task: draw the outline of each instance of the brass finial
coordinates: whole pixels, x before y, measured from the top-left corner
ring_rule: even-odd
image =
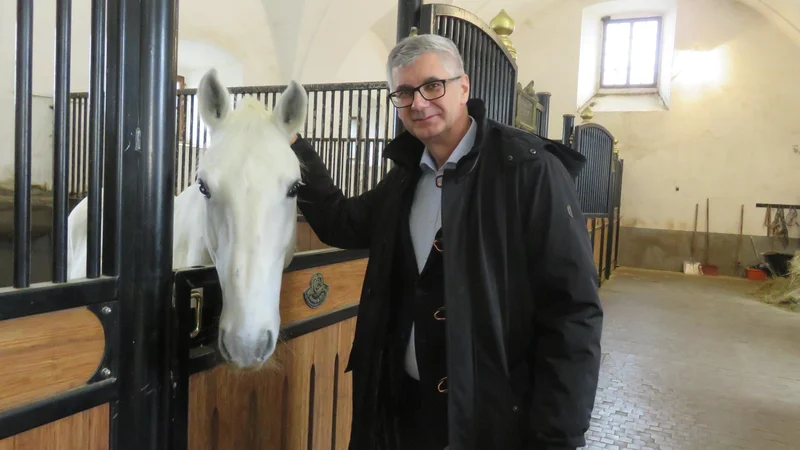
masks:
[[[594,116],[593,112],[590,107],[587,106],[581,113],[580,116],[583,120],[585,122],[590,122],[591,120]]]
[[[412,27],[410,33],[409,32],[409,37],[417,36],[418,34],[418,28],[416,27]]]
[[[515,61],[518,58],[514,46],[509,37],[514,32],[515,24],[512,18],[506,13],[503,8],[490,22],[490,26],[500,38]]]
[[[619,148],[618,143],[619,145],[619,140],[615,138],[614,141],[614,153],[618,154],[619,152]]]

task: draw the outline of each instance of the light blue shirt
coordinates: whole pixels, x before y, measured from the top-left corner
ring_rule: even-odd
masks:
[[[455,168],[459,160],[471,150],[474,144],[477,130],[475,120],[470,116],[471,125],[467,132],[443,166],[437,170],[435,160],[426,148],[421,156],[420,165],[423,173],[416,187],[409,218],[410,233],[419,272],[424,268],[431,250],[436,233],[441,228],[441,188],[436,186],[436,178],[444,173],[445,169]],[[419,380],[419,375],[414,344],[414,327],[412,323],[412,329],[405,356],[405,368],[410,376]]]

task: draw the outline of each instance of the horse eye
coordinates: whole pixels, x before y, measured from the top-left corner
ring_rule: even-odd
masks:
[[[301,184],[301,182],[297,181],[299,182],[294,183],[287,193],[287,197],[292,198],[296,197],[298,193],[298,189]]]
[[[199,188],[199,190],[206,198],[210,198],[210,193],[203,180],[198,180]]]

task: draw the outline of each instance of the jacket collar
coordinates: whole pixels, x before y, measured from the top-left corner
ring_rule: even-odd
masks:
[[[408,169],[412,169],[418,166],[426,145],[406,130],[392,140],[385,148],[383,153],[383,157],[390,159],[395,163]],[[480,99],[474,98],[467,101],[468,114],[476,121],[476,128],[475,143],[472,150],[481,147],[485,138],[488,122],[484,102]]]

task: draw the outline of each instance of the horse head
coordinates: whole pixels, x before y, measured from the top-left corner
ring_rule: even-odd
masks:
[[[247,95],[233,109],[229,91],[220,83],[215,69],[211,69],[201,80],[197,93],[200,117],[209,129],[210,143],[198,165],[195,184],[190,188],[199,190],[198,198],[205,204],[202,218],[205,244],[217,271],[223,295],[223,305],[219,326],[218,347],[224,359],[238,368],[258,367],[268,360],[276,348],[280,327],[280,296],[283,271],[294,257],[295,248],[297,189],[301,182],[300,163],[290,146],[290,141],[304,123],[307,111],[307,94],[300,84],[291,81],[272,112],[260,101]]]

